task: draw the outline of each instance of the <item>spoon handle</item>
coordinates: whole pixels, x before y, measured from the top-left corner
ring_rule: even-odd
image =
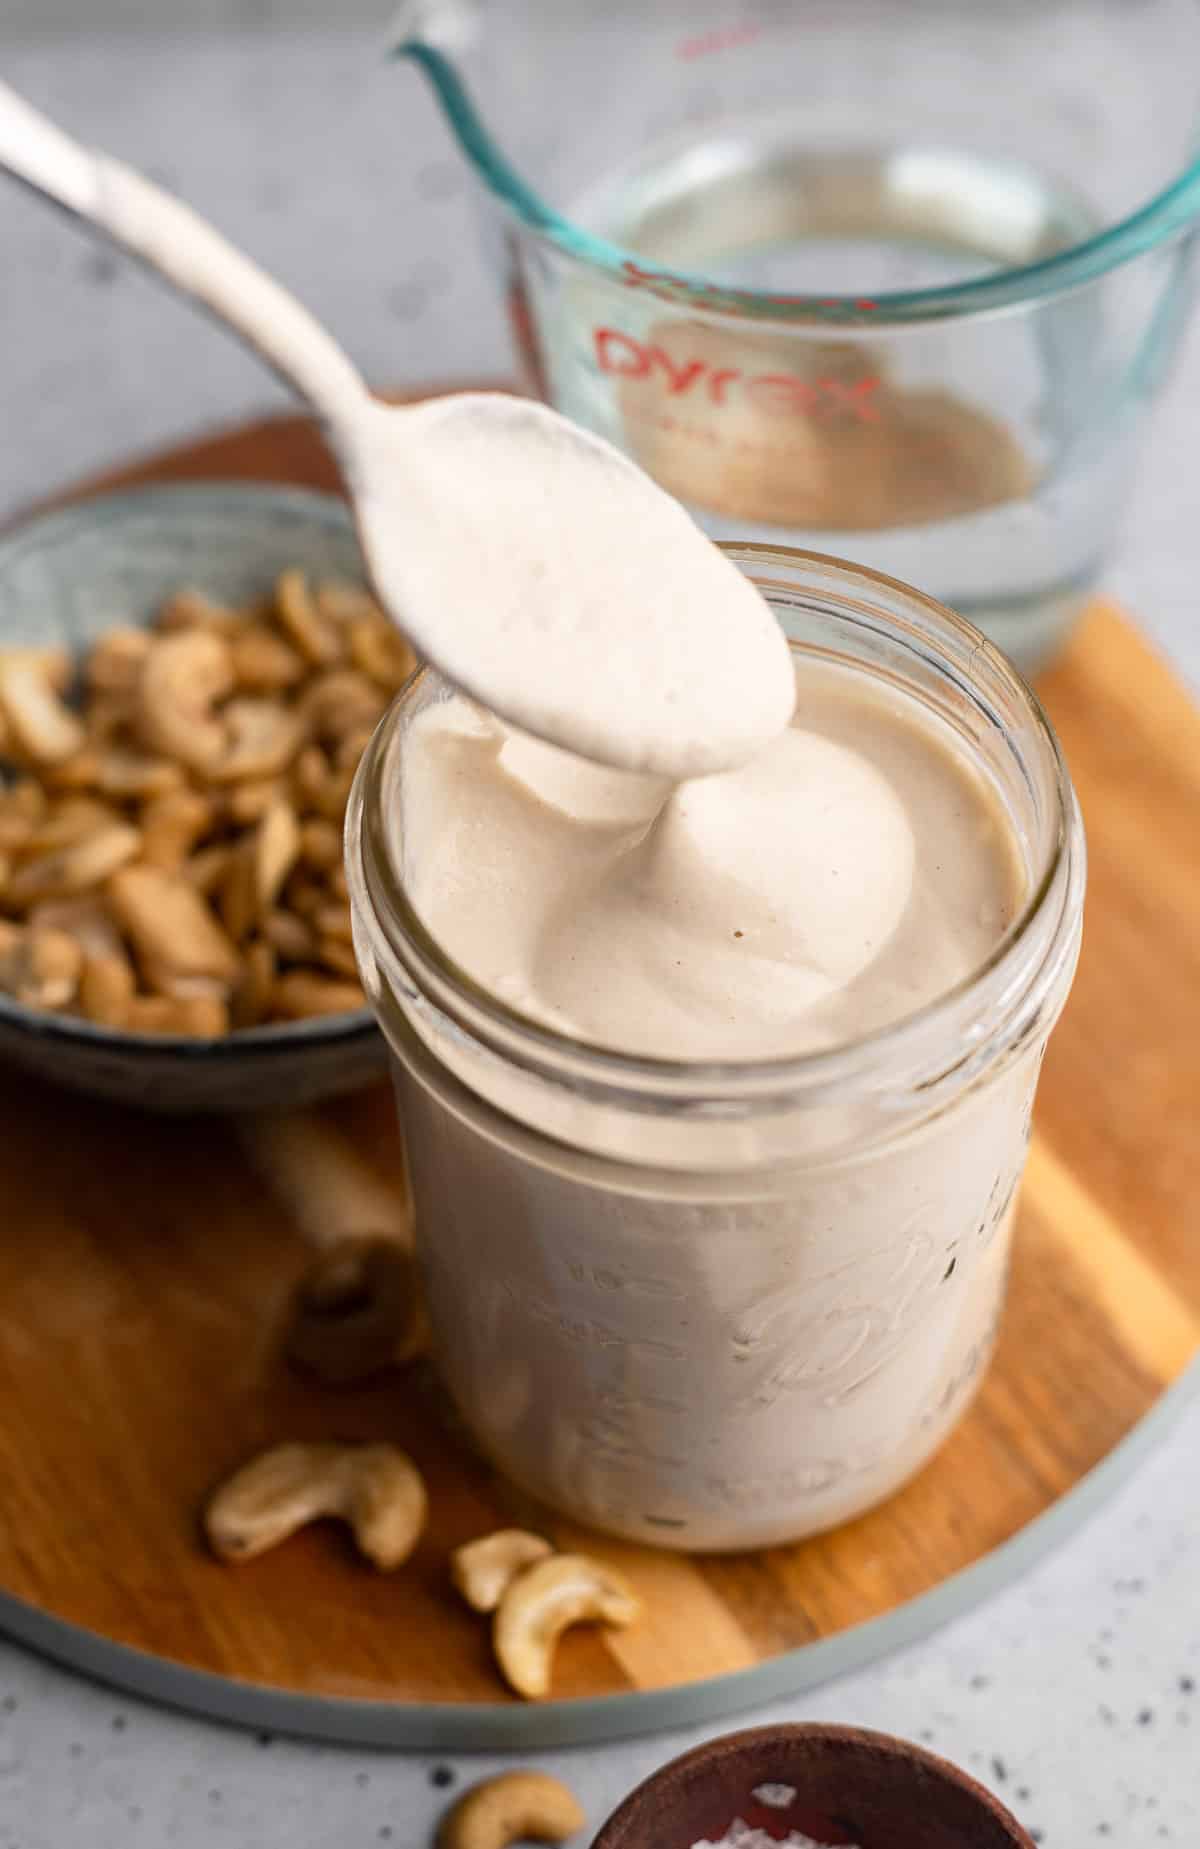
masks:
[[[366,385],[341,348],[302,305],[193,210],[125,165],[80,145],[0,81],[0,166],[101,232],[224,322],[253,347],[328,422],[337,426],[366,398]]]

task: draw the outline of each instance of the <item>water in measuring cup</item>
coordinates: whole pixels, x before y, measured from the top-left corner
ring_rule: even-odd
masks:
[[[860,296],[944,285],[1050,256],[1092,234],[1098,223],[1085,202],[1031,169],[941,148],[815,150],[798,142],[795,130],[755,124],[708,142],[646,156],[572,202],[571,217],[666,270],[696,274],[739,289]],[[1094,580],[1128,489],[1131,419],[1117,401],[1098,425],[1097,398],[1106,392],[1098,295],[1088,292],[975,320],[960,318],[857,334],[859,372],[917,392],[940,391],[992,418],[1016,443],[1029,471],[1019,498],[914,525],[779,524],[705,505],[668,480],[712,536],[788,543],[846,556],[921,586],[977,622],[1025,667],[1045,656],[1070,625]],[[533,316],[547,337],[540,358],[559,407],[653,465],[652,453],[630,438],[629,412],[640,376],[671,398],[670,412],[684,420],[708,392],[709,429],[722,435],[714,394],[731,406],[751,380],[719,379],[719,359],[688,357],[686,326],[677,325],[663,349],[662,331],[690,314],[640,289],[600,290],[586,276],[573,280],[554,309]],[[778,327],[764,368],[775,378],[804,356]],[[844,342],[845,331],[830,324],[819,337]],[[864,416],[872,409],[868,385],[858,386]],[[819,396],[808,408],[819,420]]]

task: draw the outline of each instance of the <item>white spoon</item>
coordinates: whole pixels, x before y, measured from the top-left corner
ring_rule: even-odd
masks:
[[[677,778],[731,767],[747,759],[789,722],[795,684],[783,636],[763,599],[676,504],[615,448],[542,406],[502,394],[460,394],[405,408],[375,400],[345,354],[304,307],[190,209],[124,165],[82,147],[0,83],[0,165],[108,236],[218,316],[259,352],[318,414],[345,476],[368,569],[380,600],[417,650],[470,695],[525,731],[605,763]]]

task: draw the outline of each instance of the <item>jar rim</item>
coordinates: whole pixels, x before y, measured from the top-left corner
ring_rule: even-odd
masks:
[[[563,1033],[495,996],[445,951],[413,907],[388,851],[389,831],[383,808],[383,771],[402,709],[431,670],[420,665],[407,681],[362,755],[347,813],[347,847],[353,889],[356,875],[393,954],[435,979],[441,997],[454,1002],[458,1024],[511,1055],[514,1048],[550,1061],[568,1060],[583,1083],[607,1089],[622,1084],[674,1095],[796,1091],[836,1084],[873,1057],[889,1059],[908,1042],[924,1041],[975,996],[1008,994],[1035,929],[1065,873],[1082,883],[1081,824],[1070,775],[1057,737],[1038,695],[1003,653],[965,618],[925,593],[885,573],[818,551],[741,541],[721,541],[718,549],[741,566],[807,568],[829,580],[829,587],[802,583],[788,588],[832,595],[832,586],[872,596],[878,612],[881,592],[895,597],[942,629],[975,668],[985,667],[1021,709],[1051,767],[1056,806],[1051,849],[1019,912],[987,957],[959,982],[900,1018],[833,1047],[768,1058],[693,1060],[635,1054]],[[762,586],[757,568],[749,575]]]

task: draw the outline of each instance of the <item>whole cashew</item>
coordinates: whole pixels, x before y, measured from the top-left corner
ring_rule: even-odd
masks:
[[[585,1827],[586,1817],[571,1791],[558,1780],[538,1771],[518,1769],[486,1780],[464,1793],[444,1816],[437,1835],[437,1849],[509,1849],[509,1845],[529,1841],[558,1844]]]
[[[112,912],[134,946],[142,962],[154,971],[156,988],[165,993],[183,993],[178,985],[199,982],[201,986],[226,995],[240,972],[236,948],[186,878],[143,863],[120,868],[109,880],[107,895]]]
[[[523,1570],[553,1553],[553,1547],[543,1537],[522,1529],[511,1528],[500,1530],[459,1547],[451,1556],[451,1577],[456,1588],[469,1606],[481,1614],[495,1611],[509,1585]]]
[[[598,1561],[583,1555],[556,1555],[526,1568],[507,1587],[494,1614],[492,1643],[500,1669],[512,1688],[530,1700],[544,1697],[549,1691],[554,1651],[562,1631],[578,1621],[597,1621],[623,1627],[638,1619],[643,1605],[624,1575]]]
[[[205,1528],[212,1550],[225,1560],[247,1560],[273,1547],[310,1522],[322,1517],[339,1517],[351,1526],[359,1549],[381,1570],[395,1569],[409,1557],[420,1537],[426,1520],[427,1496],[419,1472],[404,1454],[389,1444],[286,1443],[267,1451],[237,1471],[212,1497],[205,1512]]]
[[[397,1240],[379,1237],[347,1238],[317,1257],[299,1286],[285,1348],[290,1361],[330,1386],[352,1385],[413,1359],[425,1347],[426,1331],[422,1298],[414,1258]]]
[[[146,657],[137,690],[139,729],[146,745],[200,773],[210,773],[227,749],[227,728],[212,708],[234,688],[234,668],[228,644],[221,636],[197,628],[155,638]]]

